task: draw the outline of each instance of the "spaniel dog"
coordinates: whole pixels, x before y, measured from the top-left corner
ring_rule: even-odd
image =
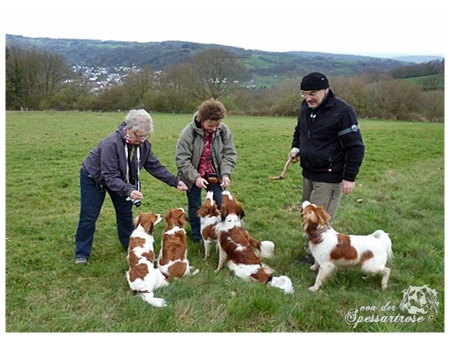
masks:
[[[371,234],[366,236],[346,235],[336,232],[330,225],[330,216],[323,207],[313,204],[305,200],[302,204],[302,218],[303,228],[309,240],[309,248],[316,262],[309,268],[314,271],[319,270],[314,285],[309,288],[310,291],[317,291],[328,277],[339,267],[346,267],[360,265],[363,273],[368,275],[382,274],[381,289],[386,290],[390,273],[390,269],[386,267],[387,261],[393,257],[391,246],[392,244],[389,235],[382,230],[378,230]]]
[[[273,270],[262,262],[261,258],[268,258],[273,256],[274,250],[274,243],[270,241],[265,241],[261,242],[256,240],[244,229],[242,219],[245,213],[241,205],[229,191],[225,190],[223,193],[223,199],[221,207],[221,216],[222,220],[218,226],[219,262],[216,272],[220,270],[226,261],[229,269],[233,271],[235,275],[243,279],[255,281],[282,289],[286,293],[293,293],[294,291],[291,281],[287,276],[273,277]]]
[[[203,239],[205,254],[204,260],[209,257],[210,251],[211,246],[215,243],[217,244],[217,227],[221,220],[220,212],[214,199],[213,198],[213,191],[208,191],[205,198],[204,203],[200,207],[197,212],[198,216],[200,217],[201,229],[201,234]]]
[[[161,242],[161,249],[158,258],[158,267],[162,273],[170,278],[174,277],[179,278],[190,274],[190,267],[187,255],[187,247],[186,232],[184,227],[188,222],[185,212],[183,208],[176,208],[168,211],[164,218],[167,225],[164,230]]]
[[[162,219],[161,215],[151,212],[141,213],[141,214],[134,219],[135,228],[130,237],[127,257],[129,265],[129,269],[126,274],[130,289],[139,293],[142,298],[150,304],[157,307],[163,307],[167,305],[164,299],[154,297],[153,291],[157,289],[168,285],[168,281],[165,275],[159,270],[154,267],[154,249],[153,245],[154,241],[153,230],[155,225],[159,223]]]

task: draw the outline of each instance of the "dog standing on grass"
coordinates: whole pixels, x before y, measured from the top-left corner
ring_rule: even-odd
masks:
[[[154,268],[154,262],[155,258],[153,245],[154,241],[153,230],[155,225],[159,223],[162,219],[161,215],[151,212],[142,213],[134,219],[135,230],[131,233],[127,257],[129,265],[129,269],[126,274],[130,289],[138,293],[148,303],[156,307],[162,307],[166,306],[166,301],[162,298],[155,298],[153,291],[157,289],[169,285],[168,280],[164,274],[158,269]]]
[[[330,225],[330,216],[323,207],[313,204],[308,201],[304,201],[302,205],[302,221],[304,230],[309,240],[309,248],[316,262],[309,268],[314,271],[319,270],[316,279],[315,284],[308,289],[311,291],[317,291],[328,277],[339,267],[344,267],[360,265],[363,273],[367,275],[382,274],[381,289],[384,290],[387,288],[390,270],[386,265],[387,261],[393,258],[392,245],[389,235],[382,230],[378,230],[371,234],[366,236],[346,235],[336,232]]]

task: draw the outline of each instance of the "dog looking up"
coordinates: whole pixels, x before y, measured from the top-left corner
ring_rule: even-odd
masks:
[[[309,268],[314,271],[319,269],[316,279],[315,284],[308,289],[311,291],[317,291],[326,279],[339,267],[343,267],[360,265],[363,273],[368,275],[382,274],[381,289],[386,290],[390,273],[390,269],[386,267],[387,261],[393,257],[392,248],[392,244],[389,235],[382,230],[377,230],[373,234],[365,236],[350,235],[346,235],[336,232],[330,225],[330,216],[323,207],[312,204],[308,201],[304,201],[302,205],[302,221],[304,230],[309,239],[309,248],[315,260],[315,264]]]
[[[173,277],[180,278],[186,275],[190,274],[190,267],[187,255],[187,247],[186,232],[184,227],[188,222],[185,212],[183,208],[176,208],[168,211],[164,218],[167,225],[164,230],[161,242],[161,248],[158,259],[158,267],[162,273],[170,278]],[[199,271],[195,271],[196,274]]]
[[[200,218],[201,226],[201,234],[203,239],[205,254],[204,260],[209,257],[210,251],[212,244],[217,243],[217,224],[221,221],[220,212],[214,199],[213,198],[213,191],[208,191],[205,198],[204,202],[198,210],[197,213]]]
[[[153,230],[155,225],[159,223],[162,219],[161,215],[150,212],[142,213],[134,219],[135,230],[131,233],[127,257],[129,265],[129,269],[126,274],[127,281],[131,290],[138,292],[141,297],[150,304],[157,307],[163,307],[167,305],[163,298],[154,298],[153,290],[169,285],[167,279],[159,270],[154,267],[154,249],[153,245],[154,241]]]
[[[270,241],[265,241],[261,242],[254,239],[244,228],[242,222],[245,213],[241,205],[229,191],[224,191],[221,209],[221,215],[222,221],[218,226],[219,260],[217,271],[221,269],[226,261],[229,269],[233,271],[235,275],[243,279],[255,281],[282,289],[286,293],[293,293],[294,291],[291,281],[287,276],[273,277],[273,270],[262,262],[260,257],[268,258],[274,255],[274,243]]]

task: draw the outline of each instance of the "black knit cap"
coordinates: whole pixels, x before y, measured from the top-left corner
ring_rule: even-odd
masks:
[[[313,72],[303,77],[302,81],[300,85],[301,90],[316,90],[325,89],[329,87],[329,83],[327,78],[324,74],[316,72]]]

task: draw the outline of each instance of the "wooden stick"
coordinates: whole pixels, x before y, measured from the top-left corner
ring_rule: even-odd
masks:
[[[298,162],[299,158],[298,156],[294,158],[293,158],[289,156],[287,161],[281,174],[282,175],[277,176],[273,176],[269,179],[273,180],[277,180],[284,179],[287,173],[289,166],[293,163],[294,163]]]

